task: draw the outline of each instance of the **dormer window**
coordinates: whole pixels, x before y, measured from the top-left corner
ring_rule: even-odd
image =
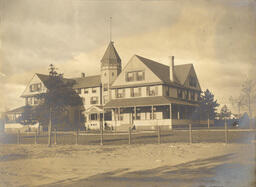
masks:
[[[30,92],[33,92],[40,91],[42,87],[42,84],[40,83],[35,83],[37,84],[32,84],[28,87],[30,88]]]
[[[145,79],[145,75],[144,71],[135,71],[131,72],[127,72],[126,75],[126,81],[128,82],[137,81],[141,81]]]

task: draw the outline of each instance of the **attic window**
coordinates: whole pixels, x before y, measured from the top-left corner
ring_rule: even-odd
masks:
[[[189,79],[189,86],[194,87],[196,87],[197,83],[196,78],[192,76],[190,76]]]
[[[135,71],[131,72],[127,72],[126,75],[126,81],[128,82],[137,81],[141,81],[145,79],[145,75],[144,71]]]
[[[34,92],[39,91],[41,90],[42,84],[40,83],[35,83],[37,84],[32,84],[29,86],[30,90],[30,92]]]

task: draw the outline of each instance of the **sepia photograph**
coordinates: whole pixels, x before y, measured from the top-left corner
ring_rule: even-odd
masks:
[[[256,187],[256,0],[87,0],[0,0],[0,187],[183,187]]]

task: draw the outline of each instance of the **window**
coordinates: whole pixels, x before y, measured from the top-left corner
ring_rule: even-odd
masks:
[[[144,80],[144,72],[140,71],[138,72],[136,72],[136,79],[137,81],[141,81]]]
[[[137,87],[139,88],[131,88],[131,97],[137,97],[141,96],[141,87]]]
[[[134,114],[133,116],[133,120],[140,120],[141,118],[141,113],[140,112],[136,112],[136,118]]]
[[[128,72],[126,77],[126,81],[129,82],[134,81],[134,72]]]
[[[177,89],[177,94],[178,98],[182,98],[181,99],[183,98],[183,93],[181,89]]]
[[[103,90],[106,91],[108,91],[108,84],[104,84],[103,86]]]
[[[169,96],[170,95],[169,92],[169,87],[167,86],[163,87],[165,88],[165,96]]]
[[[98,104],[98,97],[91,97],[90,104]]]
[[[114,71],[113,73],[112,71],[112,77],[116,76],[115,75]]]
[[[126,81],[128,82],[137,81],[141,81],[145,79],[144,72],[145,71],[137,71],[133,72],[127,72],[126,77]]]
[[[36,97],[34,97],[34,103],[35,105],[39,104],[39,99]]]
[[[195,77],[191,76],[189,78],[189,85],[192,87],[196,87],[197,83],[197,81]]]
[[[123,98],[125,95],[125,89],[116,89],[116,98]]]
[[[84,94],[88,94],[88,89],[86,87],[84,90]]]
[[[158,95],[158,87],[156,86],[148,86],[147,89],[147,96],[154,96]]]
[[[96,91],[96,88],[92,88],[92,93],[96,93],[97,89]]]
[[[83,96],[82,99],[83,104],[85,104],[85,98]]]
[[[191,100],[195,100],[195,91],[191,91]]]
[[[29,97],[28,100],[28,104],[30,105],[34,104],[33,103],[32,97]]]
[[[185,90],[184,93],[186,101],[187,100],[189,99],[189,90]]]
[[[90,117],[91,122],[92,121],[96,121],[98,116],[97,114],[91,114]]]
[[[40,91],[42,87],[42,84],[41,83],[37,83],[35,84],[31,84],[29,88],[30,88],[30,92],[33,92]]]

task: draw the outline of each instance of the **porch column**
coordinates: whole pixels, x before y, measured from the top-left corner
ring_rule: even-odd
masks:
[[[152,104],[151,109],[152,120],[154,120],[154,109]]]
[[[97,121],[99,121],[100,128],[101,128],[100,119],[100,115],[101,114],[97,113]]]
[[[102,122],[103,120],[102,127],[103,129],[105,126],[104,127],[105,123],[104,116],[105,118],[104,111],[104,106],[103,109],[103,117]]]
[[[135,117],[134,115],[134,120],[137,120],[137,109],[135,105],[134,107],[134,113]]]
[[[181,106],[177,105],[178,110],[177,113],[177,119],[180,120],[180,107]]]
[[[120,122],[120,106],[118,109],[118,119]]]
[[[170,122],[169,123],[172,128],[172,104],[170,104],[169,107],[169,114],[170,118],[169,116]]]

